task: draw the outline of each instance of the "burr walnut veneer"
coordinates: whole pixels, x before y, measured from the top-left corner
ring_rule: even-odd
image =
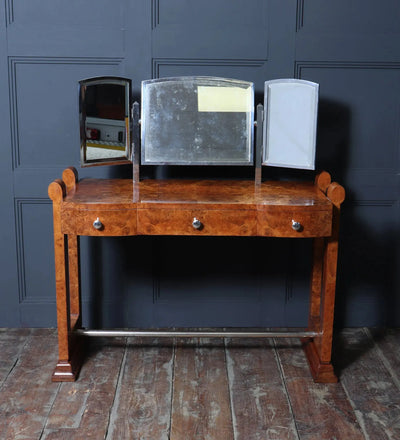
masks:
[[[49,195],[53,203],[59,358],[53,377],[53,381],[74,381],[82,363],[80,329],[81,325],[78,236],[180,235],[285,237],[314,239],[314,251],[311,278],[309,321],[303,342],[314,380],[320,382],[333,382],[337,381],[331,362],[332,337],[338,242],[338,234],[340,205],[344,199],[344,190],[338,183],[331,183],[330,174],[323,172],[317,176],[314,183],[284,182],[263,182],[257,186],[253,181],[153,180],[144,180],[136,184],[127,179],[83,179],[79,181],[75,168],[68,168],[63,172],[62,180],[58,179],[49,185]]]

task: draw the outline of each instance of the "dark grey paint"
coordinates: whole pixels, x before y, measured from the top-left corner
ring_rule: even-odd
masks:
[[[2,136],[0,152],[1,251],[0,270],[0,326],[56,326],[51,208],[46,186],[68,166],[79,167],[78,80],[92,76],[115,75],[133,79],[133,99],[140,100],[140,82],[144,79],[169,76],[202,75],[235,78],[255,82],[256,104],[262,101],[263,81],[277,78],[296,77],[320,83],[317,168],[325,168],[347,188],[347,198],[343,207],[336,318],[337,325],[400,324],[399,242],[400,49],[400,3],[396,0],[379,3],[372,0],[337,1],[322,5],[319,0],[189,1],[183,0],[58,2],[22,2],[4,0],[0,13],[0,123]],[[84,317],[87,324],[102,326],[300,325],[306,323],[310,252],[310,241],[236,238],[133,237],[110,239],[85,238],[81,239]],[[190,175],[251,176],[248,170],[165,168],[146,167],[145,174],[159,176]],[[130,166],[79,169],[81,176],[130,176]],[[265,168],[264,177],[313,177],[313,172]]]

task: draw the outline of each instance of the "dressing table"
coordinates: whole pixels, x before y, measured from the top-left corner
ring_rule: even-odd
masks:
[[[316,382],[337,382],[331,360],[340,208],[345,196],[344,188],[331,180],[331,176],[326,172],[319,173],[313,182],[262,181],[258,167],[255,180],[229,180],[135,179],[135,160],[138,167],[137,143],[133,142],[134,179],[79,179],[75,168],[66,168],[61,178],[50,183],[48,192],[53,204],[53,208],[59,359],[52,377],[53,381],[76,381],[84,357],[82,340],[88,335],[106,334],[113,336],[242,337],[290,337],[301,338],[312,376]],[[79,236],[135,236],[139,235],[168,236],[234,236],[273,237],[295,239],[313,239],[308,327],[303,329],[269,331],[264,329],[258,331],[221,331],[115,330],[103,331],[82,328],[79,256]],[[258,122],[257,130],[256,167],[261,161],[262,117]],[[126,137],[130,143],[130,127],[127,121]],[[134,132],[135,122],[134,117],[131,127]],[[142,154],[142,163],[147,160]],[[258,116],[263,116],[259,108]]]

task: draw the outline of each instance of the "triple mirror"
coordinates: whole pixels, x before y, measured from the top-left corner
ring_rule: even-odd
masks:
[[[114,77],[99,77],[80,81],[80,102],[81,166],[135,162],[142,165],[254,165],[254,85],[250,82],[223,78],[194,76],[156,79],[142,81],[140,117],[138,103],[132,104],[132,85],[129,79]],[[263,165],[294,168],[314,169],[318,96],[318,84],[298,79],[265,81],[264,110],[262,120],[257,122],[259,129],[263,125],[261,153]],[[134,124],[130,113],[132,108],[135,119]],[[141,142],[140,154],[138,146],[140,138]]]

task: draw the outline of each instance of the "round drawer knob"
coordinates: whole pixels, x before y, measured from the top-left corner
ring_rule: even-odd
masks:
[[[200,229],[202,226],[202,224],[200,220],[199,220],[195,217],[194,219],[193,217],[192,226],[196,229]]]
[[[303,228],[302,227],[301,223],[294,220],[292,220],[292,226],[293,230],[298,231],[299,231]]]
[[[93,227],[98,230],[102,229],[103,225],[99,218],[97,218],[93,223]]]

